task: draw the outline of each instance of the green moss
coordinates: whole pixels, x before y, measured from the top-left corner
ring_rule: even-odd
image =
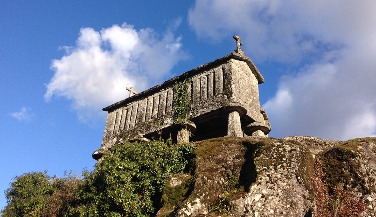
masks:
[[[314,177],[315,169],[315,160],[311,152],[307,150],[307,151],[304,152],[301,157],[301,167],[298,168],[298,176],[301,177],[302,181],[304,185],[308,191],[310,196],[313,198],[314,196],[314,192],[311,182],[312,177]]]
[[[357,150],[357,145],[348,143],[340,147],[335,147],[327,151],[320,155],[320,158],[323,163],[323,171],[325,174],[325,181],[329,188],[331,193],[335,187],[341,186],[345,189],[350,188],[360,187],[363,191],[366,190],[364,184],[364,180],[358,175],[357,171],[359,171],[360,166],[359,162],[354,159],[359,155],[354,151],[355,147]]]
[[[195,152],[197,156],[199,156],[205,159],[209,159],[214,156],[218,156],[218,155],[223,153],[221,148],[218,147],[221,146],[228,144],[240,144],[243,140],[242,138],[230,137],[222,137],[220,138],[215,138],[202,141],[196,142],[197,148]]]
[[[161,210],[159,211],[158,216],[175,216],[177,211],[181,206],[182,205],[184,200],[190,195],[193,190],[195,182],[195,176],[190,174],[181,174],[173,176],[182,182],[181,184],[175,186],[171,186],[167,184],[164,189],[162,198],[163,202],[163,206]]]
[[[209,195],[205,195],[206,199],[205,203],[209,205],[209,216],[225,216],[230,214],[233,210],[230,202],[240,198],[250,191],[250,186],[256,181],[257,175],[255,160],[263,151],[264,146],[268,143],[268,139],[238,138],[228,137],[205,140],[196,143],[198,147],[195,152],[199,161],[200,165],[199,171],[204,177],[208,177],[211,181],[209,183],[221,182],[221,185],[205,186],[200,186],[204,188],[210,188]],[[203,190],[207,191],[203,189],[197,189],[199,192]]]
[[[232,207],[228,198],[229,195],[223,195],[223,197],[219,198],[213,203],[208,207],[208,212],[214,214],[220,215],[222,216],[226,216],[231,214]]]

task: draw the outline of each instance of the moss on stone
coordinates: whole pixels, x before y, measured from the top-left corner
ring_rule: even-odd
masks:
[[[320,154],[320,159],[323,163],[323,171],[325,174],[325,182],[329,188],[329,193],[332,193],[336,187],[342,187],[345,189],[357,188],[361,189],[364,193],[368,193],[368,191],[364,184],[364,179],[362,179],[356,171],[359,171],[360,165],[356,158],[359,154],[354,150],[357,150],[357,146],[355,142],[351,142],[340,146],[332,148]]]
[[[167,217],[171,216],[171,217],[176,215],[176,211],[180,208],[184,200],[189,196],[193,189],[194,188],[195,178],[194,174],[189,174],[183,173],[185,174],[175,174],[172,178],[172,179],[176,179],[179,183],[175,185],[167,184],[163,190],[162,201],[163,199],[163,206],[159,211],[157,216],[160,217]]]
[[[304,197],[304,204],[309,204],[320,199],[316,196],[318,188],[313,183],[312,179],[317,176],[317,165],[323,174],[319,184],[320,190],[326,189],[328,196],[323,203],[326,207],[330,207],[330,203],[334,203],[342,197],[351,202],[358,204],[360,208],[348,208],[355,210],[362,210],[362,202],[352,194],[366,195],[373,191],[359,172],[362,168],[360,159],[364,159],[365,147],[375,153],[376,138],[366,138],[350,140],[345,142],[324,140],[314,138],[300,137],[284,139],[266,138],[245,138],[223,137],[196,142],[195,157],[187,168],[184,174],[173,175],[182,182],[180,185],[172,186],[167,185],[163,191],[163,198],[164,204],[157,216],[178,216],[179,212],[188,204],[194,205],[199,198],[199,203],[204,204],[209,216],[232,216],[236,209],[236,203],[251,194],[263,194],[260,200],[270,200],[274,194],[266,186],[278,186],[282,189],[290,184],[286,191],[301,193]],[[312,212],[314,206],[309,206],[305,211]],[[269,192],[267,193],[260,193],[260,187]],[[302,189],[294,192],[295,187]],[[281,185],[282,178],[285,185]],[[317,164],[318,160],[322,163]]]

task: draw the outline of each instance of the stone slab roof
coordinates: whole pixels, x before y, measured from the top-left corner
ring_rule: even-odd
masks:
[[[242,54],[236,52],[232,52],[232,53],[208,63],[207,63],[189,71],[185,72],[179,76],[174,77],[170,79],[159,85],[157,85],[137,94],[115,103],[102,109],[104,111],[111,111],[124,105],[128,103],[144,97],[161,90],[177,82],[185,80],[187,78],[192,77],[204,71],[215,67],[226,62],[231,59],[234,59],[246,62],[248,66],[254,74],[257,79],[259,84],[264,83],[264,79],[260,72],[250,58]]]

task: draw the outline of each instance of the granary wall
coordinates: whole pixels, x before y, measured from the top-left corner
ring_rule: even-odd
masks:
[[[167,88],[140,99],[131,102],[114,109],[115,110],[108,111],[108,115],[103,138],[102,145],[105,145],[108,141],[121,134],[125,134],[126,137],[135,136],[139,134],[146,134],[171,125],[173,122],[173,85]]]
[[[238,60],[232,59],[226,67],[226,71],[230,78],[228,79],[231,84],[231,91],[232,93],[230,101],[231,101],[235,104],[236,102],[246,109],[247,113],[247,116],[257,121],[263,121],[263,118],[260,112],[259,92],[258,85],[258,81],[255,75],[249,67],[246,62]]]
[[[186,118],[191,124],[192,129],[199,125],[198,129],[203,129],[211,126],[227,129],[214,129],[222,132],[212,135],[224,135],[223,132],[229,132],[233,126],[237,136],[251,136],[254,131],[258,130],[257,126],[261,124],[263,132],[256,135],[267,135],[270,130],[270,126],[269,122],[261,112],[259,97],[258,83],[263,83],[263,78],[252,62],[248,57],[234,53],[219,59],[182,74],[148,90],[130,97],[105,108],[103,110],[108,112],[108,114],[101,149],[108,149],[114,144],[119,136],[128,140],[141,135],[147,138],[158,135],[165,134],[169,136],[173,135],[176,124],[174,120],[174,98],[177,86],[184,82],[187,84],[187,99],[190,105],[189,111]],[[196,138],[207,138],[204,134]],[[253,124],[251,128],[247,128],[248,124]],[[215,123],[211,125],[204,122],[212,122]]]

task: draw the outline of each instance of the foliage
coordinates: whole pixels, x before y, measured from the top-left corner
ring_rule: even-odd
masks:
[[[190,85],[189,79],[188,81],[187,79],[182,82],[176,84],[175,87],[173,103],[174,115],[174,122],[177,123],[185,122],[187,119],[191,108],[191,104],[190,97],[188,93]]]
[[[192,168],[191,175],[186,173],[174,175],[173,178],[182,182],[175,185],[170,183],[166,185],[164,189],[162,198],[163,202],[163,207],[158,211],[158,216],[175,216],[177,211],[180,209],[183,204],[183,201],[189,197],[194,190],[195,182],[197,177],[193,174],[195,165],[192,165],[188,167]]]
[[[225,193],[225,194],[220,196],[219,198],[215,200],[213,204],[210,205],[208,209],[209,213],[215,213],[223,215],[230,215],[231,213],[231,209],[233,208],[228,197],[229,197],[229,193]]]
[[[83,185],[80,188],[76,200],[74,209],[72,209],[72,215],[79,216],[146,216],[155,215],[158,210],[162,205],[162,194],[166,181],[172,174],[183,172],[186,168],[190,161],[194,156],[193,152],[194,148],[190,145],[173,146],[162,142],[134,143],[126,143],[122,145],[113,148],[104,155],[104,159],[101,163],[97,165],[96,171],[85,176]]]
[[[28,173],[16,178],[6,193],[8,204],[2,212],[3,217],[30,216],[28,217],[45,216],[146,216],[154,215],[163,204],[162,195],[165,184],[172,174],[186,172],[194,160],[194,146],[188,144],[184,145],[173,145],[169,143],[158,142],[138,143],[131,143],[127,142],[123,145],[115,146],[105,154],[101,163],[97,164],[96,170],[92,172],[84,171],[82,179],[70,173],[63,178],[49,177],[46,172]]]
[[[74,200],[79,186],[82,182],[81,178],[72,173],[66,174],[64,178],[58,178],[54,177],[52,183],[54,191],[47,202],[45,207],[42,212],[42,216],[66,216],[69,212],[71,205]]]
[[[8,204],[2,212],[3,217],[28,216],[63,216],[63,214],[67,212],[70,202],[74,199],[75,191],[79,183],[79,179],[71,174],[68,175],[64,178],[52,178],[46,174],[48,172],[31,172],[15,178],[15,180],[11,185],[11,186],[6,192],[6,196]]]
[[[50,182],[50,178],[46,172],[36,172],[34,173],[28,173],[18,177],[15,177],[15,181],[12,183],[10,188],[6,190],[6,198],[9,205],[2,211],[3,217],[12,216],[40,216],[45,205],[48,199],[53,192],[53,188]]]

